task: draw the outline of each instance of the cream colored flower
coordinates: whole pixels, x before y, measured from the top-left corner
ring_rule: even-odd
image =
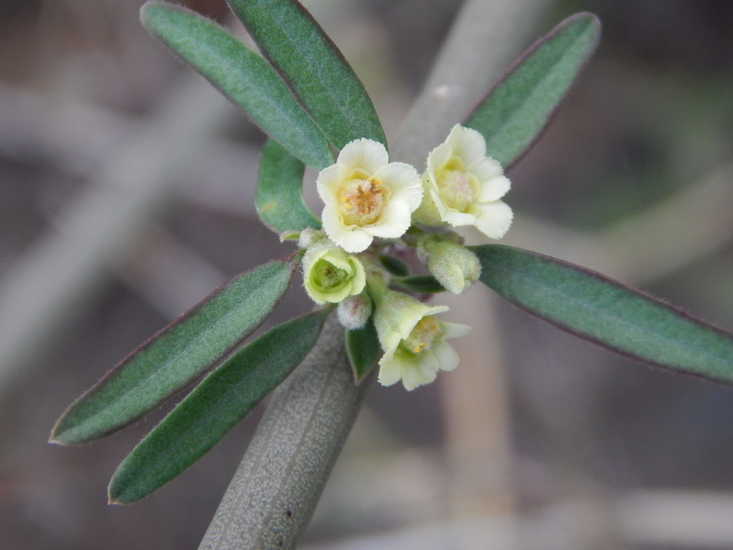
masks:
[[[511,224],[513,216],[510,207],[500,200],[510,188],[510,180],[504,176],[500,163],[486,156],[485,140],[479,132],[456,124],[443,144],[430,151],[427,161],[427,168],[422,177],[425,193],[422,203],[414,215],[416,221],[430,225],[440,225],[447,223],[453,226],[472,225],[490,238],[499,239],[505,234]]]
[[[339,303],[348,296],[360,294],[364,288],[366,279],[364,268],[359,260],[326,240],[320,242],[308,249],[303,258],[304,286],[309,296],[318,304],[331,303]]]
[[[399,162],[388,163],[388,154],[383,145],[373,140],[359,139],[349,143],[342,149],[335,164],[321,171],[317,179],[317,190],[325,205],[322,215],[323,228],[330,239],[348,252],[355,253],[365,250],[371,243],[374,237],[397,238],[403,235],[411,224],[411,214],[420,204],[423,192],[420,177],[414,167]]]
[[[401,380],[406,389],[411,390],[436,379],[438,370],[452,370],[458,365],[459,357],[446,340],[452,338],[466,335],[471,329],[467,326],[442,321],[434,315],[449,310],[446,306],[430,307],[407,295],[390,290],[379,297],[374,320],[380,342],[385,352],[380,362],[379,382],[387,387]]]

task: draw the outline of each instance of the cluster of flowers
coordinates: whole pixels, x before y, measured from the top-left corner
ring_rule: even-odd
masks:
[[[325,205],[322,215],[323,231],[307,230],[301,233],[299,245],[306,250],[303,261],[304,283],[307,293],[317,303],[338,303],[339,320],[348,329],[362,328],[372,315],[384,356],[380,361],[379,381],[386,386],[401,381],[408,390],[435,380],[438,370],[452,370],[458,365],[458,356],[446,340],[467,334],[469,327],[440,320],[435,315],[448,310],[446,306],[432,307],[407,294],[389,289],[389,275],[376,260],[380,252],[389,247],[414,247],[418,258],[444,288],[456,294],[464,292],[480,275],[480,266],[476,256],[462,245],[462,239],[445,227],[472,225],[491,238],[500,239],[511,225],[512,211],[501,199],[511,186],[499,163],[487,157],[484,137],[474,130],[456,124],[445,141],[428,155],[426,170],[421,177],[413,166],[397,162],[390,163],[383,144],[367,139],[354,140],[342,149],[335,164],[321,171],[317,180],[317,190]]]

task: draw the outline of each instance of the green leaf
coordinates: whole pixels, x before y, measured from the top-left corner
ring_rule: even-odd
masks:
[[[326,138],[309,115],[304,110],[278,75],[264,59],[218,25],[196,13],[176,5],[163,2],[153,1],[144,5],[141,11],[142,24],[153,34],[206,78],[234,103],[240,106],[263,131],[281,144],[300,160],[318,169],[322,169],[334,163],[333,156]]]
[[[382,354],[382,350],[378,338],[377,332],[371,317],[363,328],[346,331],[346,346],[349,359],[353,370],[356,383],[359,383],[369,371],[372,368],[376,365]]]
[[[595,50],[600,36],[600,23],[596,16],[586,13],[579,13],[565,20],[528,50],[495,86],[463,124],[480,132],[486,140],[487,154],[508,168],[532,145],[544,128],[582,69]]]
[[[482,266],[481,281],[500,295],[522,308],[574,334],[639,360],[677,371],[729,383],[733,382],[733,335],[693,317],[677,308],[590,270],[535,253],[503,245],[484,245],[470,248],[477,254]]]
[[[142,440],[120,465],[112,478],[109,489],[109,502],[124,504],[141,499],[177,476],[207,452],[261,400],[283,381],[304,358],[316,343],[324,322],[332,308],[324,308],[314,313],[291,320],[275,327],[237,352],[220,367],[211,373]]]
[[[296,256],[273,261],[235,277],[139,347],[68,408],[54,426],[50,441],[65,445],[86,442],[107,435],[128,425],[159,405],[217,363],[250,334],[267,317],[286,291],[298,262]]]
[[[445,288],[436,280],[434,276],[429,274],[427,275],[418,275],[393,279],[394,283],[402,286],[412,291],[420,293],[437,293],[445,291]]]
[[[349,142],[359,138],[369,138],[387,145],[385,135],[371,100],[352,69],[330,39],[300,3],[292,0],[227,0],[234,12],[242,21],[264,54],[299,98],[331,142],[340,149]]]
[[[321,223],[319,219],[313,215],[304,200],[302,190],[302,183],[305,165],[292,155],[278,143],[272,140],[267,141],[260,156],[258,182],[255,197],[255,208],[262,222],[278,234],[288,231],[301,231],[306,228],[320,229]]]
[[[383,267],[392,275],[400,277],[404,277],[409,275],[410,271],[407,265],[401,261],[391,256],[385,255],[379,255],[378,260]]]

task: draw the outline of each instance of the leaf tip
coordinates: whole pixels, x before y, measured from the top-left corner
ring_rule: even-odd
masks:
[[[150,11],[155,9],[160,2],[156,0],[150,0],[144,3],[140,9],[140,19],[143,25],[147,27],[147,23],[149,20],[151,15]]]
[[[565,21],[568,22],[583,21],[587,23],[590,28],[592,28],[594,41],[597,42],[600,38],[600,36],[602,25],[600,18],[596,14],[589,12],[579,12],[570,17]]]
[[[125,491],[119,487],[118,476],[120,469],[118,468],[110,481],[107,492],[108,505],[125,505],[136,501],[142,497],[132,498],[131,499],[129,494],[125,494]]]
[[[53,427],[50,434],[48,441],[49,445],[50,444],[65,446],[71,446],[74,442],[73,440],[69,440],[65,435],[66,431],[62,423],[66,416],[64,413],[57,421]]]

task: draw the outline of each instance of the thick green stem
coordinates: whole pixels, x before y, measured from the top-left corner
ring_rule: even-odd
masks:
[[[355,387],[344,349],[343,329],[333,320],[326,325],[318,343],[306,360],[275,394],[201,544],[199,549],[256,550],[294,548],[316,505],[330,472],[356,417],[373,375]],[[537,12],[547,2],[534,0],[467,0],[425,89],[409,114],[402,132],[393,149],[393,159],[410,162],[421,168],[428,150],[443,139],[452,125],[457,122],[480,97],[497,74],[497,68],[524,42],[525,36],[506,28],[532,28]]]

